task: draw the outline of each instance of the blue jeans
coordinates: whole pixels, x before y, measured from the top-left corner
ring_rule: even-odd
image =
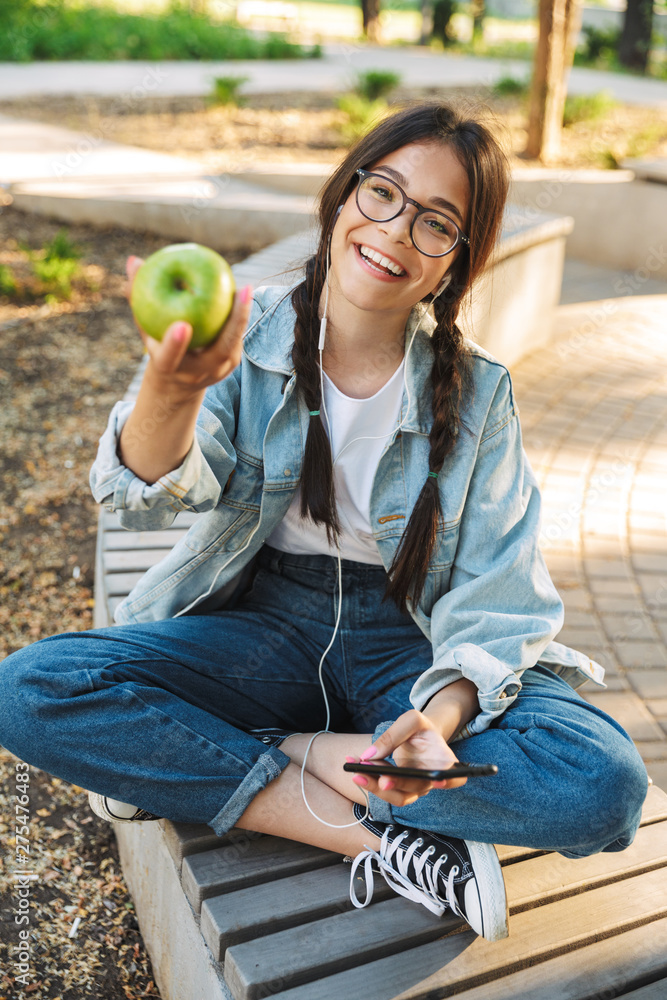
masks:
[[[314,732],[325,725],[325,710],[317,673],[320,658],[332,635],[337,609],[337,561],[329,556],[293,556],[264,546],[252,587],[232,609],[156,622],[54,636],[20,650],[0,663],[0,741],[19,758],[77,785],[131,803],[171,820],[206,823],[219,835],[232,828],[255,795],[286,767],[290,759],[278,748],[268,748],[247,732],[254,727],[275,727]],[[552,671],[538,666],[525,672],[519,697],[489,730],[455,744],[462,760],[497,763],[497,777],[471,779],[458,790],[434,790],[408,807],[394,808],[373,796],[373,816],[463,838],[554,850],[573,857],[629,846],[635,834],[647,788],[646,770],[631,740],[616,722],[584,701]],[[324,679],[331,707],[331,730],[379,733],[408,708],[411,684],[432,662],[431,645],[411,619],[383,600],[385,569],[343,559],[343,599],[339,632],[324,664]]]

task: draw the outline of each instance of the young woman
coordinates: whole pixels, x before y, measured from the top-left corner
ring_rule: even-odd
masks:
[[[507,935],[506,899],[494,841],[556,851],[571,857],[624,849],[634,837],[647,787],[646,771],[630,739],[615,722],[582,700],[564,678],[599,679],[600,669],[583,655],[552,642],[562,625],[562,606],[538,550],[539,495],[523,450],[510,379],[506,367],[462,337],[455,323],[462,299],[488,261],[500,228],[508,184],[507,160],[485,126],[443,105],[419,104],[387,118],[353,148],[322,190],[319,245],[296,288],[243,289],[217,342],[199,353],[186,353],[191,328],[176,322],[160,344],[145,337],[149,361],[136,404],[115,406],[92,473],[94,495],[130,529],[165,528],[182,509],[203,514],[165,560],[149,571],[117,611],[117,627],[48,638],[3,661],[0,740],[22,759],[91,790],[94,809],[111,820],[159,818],[208,824],[220,835],[234,826],[293,839],[355,857],[366,871],[369,897],[377,868],[396,890],[440,913],[450,908],[491,941]],[[498,765],[497,776],[434,782],[346,773],[343,763],[390,757],[446,767],[459,758]],[[129,259],[130,279],[142,262]]]

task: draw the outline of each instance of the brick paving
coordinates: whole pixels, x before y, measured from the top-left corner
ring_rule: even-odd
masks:
[[[560,306],[556,314],[554,338],[550,345],[511,366],[527,451],[543,493],[542,547],[553,578],[566,605],[565,624],[558,640],[580,649],[606,667],[608,691],[582,689],[584,696],[621,722],[638,745],[654,782],[667,790],[667,521],[666,517],[667,425],[667,294],[659,294],[591,301],[598,286],[597,275],[587,300]],[[586,299],[586,286],[579,271],[576,295]],[[566,283],[563,301],[569,301]]]

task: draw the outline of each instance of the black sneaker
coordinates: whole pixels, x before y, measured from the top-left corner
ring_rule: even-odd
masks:
[[[502,873],[494,845],[460,839],[363,818],[365,806],[355,803],[354,814],[363,826],[381,839],[380,849],[376,851],[368,848],[353,860],[349,897],[355,907],[361,908],[371,903],[374,871],[378,870],[397,893],[423,905],[439,916],[449,909],[464,919],[477,934],[490,941],[496,941],[508,936],[508,909]],[[364,903],[357,899],[354,884],[356,870],[363,862],[367,893]]]
[[[106,821],[118,823],[127,823],[154,820],[158,820],[162,818],[140,808],[90,791],[88,795],[90,807],[95,814]]]
[[[249,734],[268,746],[275,747],[279,747],[288,737],[300,734],[295,731],[291,731],[273,728],[250,729]]]

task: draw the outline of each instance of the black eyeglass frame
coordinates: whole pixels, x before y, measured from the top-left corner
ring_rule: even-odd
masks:
[[[355,196],[357,207],[362,215],[370,221],[379,222],[390,221],[402,214],[408,204],[415,206],[418,210],[414,216],[410,225],[410,235],[413,245],[417,251],[426,256],[433,258],[439,258],[448,255],[461,243],[468,247],[470,246],[470,240],[454,220],[444,213],[425,207],[415,200],[408,197],[399,184],[393,179],[375,171],[369,171],[359,167],[356,171],[358,181]],[[400,209],[388,218],[380,219],[373,219],[362,210],[359,201],[359,192],[361,185],[368,177],[377,177],[392,184],[401,194],[403,200]],[[418,218],[425,213],[440,215],[455,227],[457,234],[457,238],[452,246],[442,254],[430,254],[420,249],[415,242],[413,234],[414,227]]]

